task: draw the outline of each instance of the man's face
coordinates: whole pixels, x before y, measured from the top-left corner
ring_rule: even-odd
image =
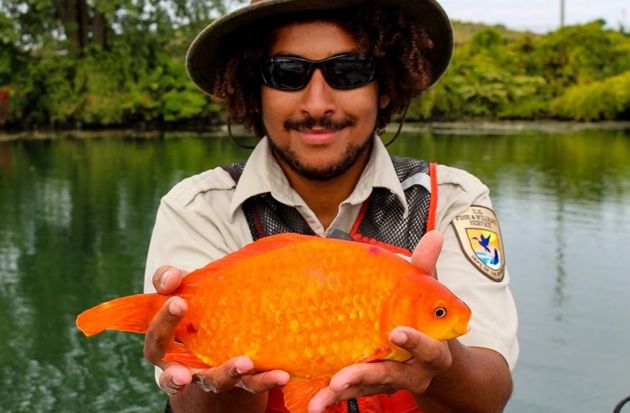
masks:
[[[378,98],[378,87],[375,81],[354,89],[334,89],[325,80],[321,70],[316,69],[305,88],[295,91],[282,91],[263,85],[261,91],[262,119],[276,157],[282,165],[308,179],[325,180],[337,177],[362,160],[367,160],[379,104],[383,107],[388,103],[387,98]],[[271,47],[270,55],[290,55],[312,60],[318,60],[344,53],[358,53],[358,43],[350,34],[331,22],[318,21],[314,22],[290,24],[277,30],[275,43]]]

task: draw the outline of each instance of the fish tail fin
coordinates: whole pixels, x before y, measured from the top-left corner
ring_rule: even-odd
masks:
[[[152,293],[154,294],[139,294],[118,298],[101,304],[91,308],[79,314],[76,320],[77,327],[87,336],[98,334],[107,329],[114,330],[141,333],[145,333],[151,320],[168,298],[168,296]]]

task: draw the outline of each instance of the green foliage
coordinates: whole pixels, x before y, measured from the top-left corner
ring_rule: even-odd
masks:
[[[101,13],[107,24],[107,38],[105,43],[82,44],[78,54],[64,33],[73,26],[60,20],[59,13],[71,0],[5,0],[0,8],[0,93],[11,96],[8,102],[0,103],[0,125],[25,128],[41,126],[90,127],[191,122],[206,124],[215,123],[222,119],[220,107],[196,89],[185,73],[184,58],[189,43],[199,30],[212,16],[226,11],[225,2],[218,0],[200,2],[196,0],[80,0],[89,6],[92,13]],[[569,27],[544,35],[514,32],[499,26],[491,27],[467,23],[455,25],[456,48],[452,64],[442,80],[409,107],[409,120],[474,118],[531,119],[550,117],[581,120],[629,119],[628,100],[630,61],[630,35],[622,30],[612,30],[597,22]]]
[[[508,119],[518,118],[531,119],[546,117],[581,120],[630,119],[628,108],[628,89],[627,75],[630,70],[630,37],[626,33],[605,28],[603,22],[598,21],[584,25],[568,27],[543,36],[536,36],[526,33],[519,36],[496,27],[479,29],[472,35],[470,25],[465,25],[465,35],[469,39],[455,50],[453,61],[444,78],[420,99],[412,103],[409,112],[409,119],[425,119],[434,118],[447,119],[473,117]],[[459,29],[456,24],[456,38]]]
[[[191,28],[206,24],[213,12],[224,11],[223,3],[217,0],[202,2],[191,0],[156,1],[152,0],[78,0],[90,7],[91,13],[101,13],[107,23],[107,42],[82,44],[78,53],[67,36],[75,25],[60,18],[61,12],[73,2],[66,0],[7,0],[0,9],[0,91],[10,91],[10,109],[0,119],[5,125],[21,127],[48,126],[111,126],[169,122],[177,122],[189,119],[204,119],[210,122],[218,117],[218,106],[197,90],[187,77],[184,65],[185,50],[193,35]]]
[[[610,120],[622,117],[630,120],[630,70],[625,73],[602,80],[586,84],[581,84],[570,87],[564,94],[551,102],[550,111],[553,115],[564,118],[588,121],[605,119]]]
[[[511,48],[509,43],[497,29],[486,29],[475,34],[467,44],[456,49],[452,63],[444,78],[433,88],[428,91],[422,99],[412,105],[410,113],[424,119],[428,118],[497,117],[505,118],[522,117],[537,117],[545,111],[540,99],[547,94],[544,79],[540,75],[524,73],[512,63],[518,59],[518,53]]]
[[[0,12],[0,85],[7,85],[10,81],[14,72],[18,65],[19,51],[15,45],[19,36],[14,23],[8,16]]]
[[[531,61],[532,69],[543,75],[554,95],[562,93],[563,89],[574,84],[582,84],[601,80],[618,74],[630,69],[630,39],[624,34],[605,29],[602,20],[583,25],[567,27],[539,39],[531,53]]]

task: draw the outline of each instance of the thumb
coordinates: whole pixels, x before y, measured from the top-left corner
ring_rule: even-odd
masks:
[[[424,235],[419,242],[414,251],[411,259],[411,263],[424,273],[435,276],[435,268],[437,260],[441,252],[443,243],[443,237],[441,233],[435,230],[433,230]]]

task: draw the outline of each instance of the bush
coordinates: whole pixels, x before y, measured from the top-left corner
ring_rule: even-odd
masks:
[[[190,121],[199,124],[209,124],[222,118],[220,108],[194,86],[187,76],[184,65],[184,52],[196,30],[184,26],[176,29],[164,24],[153,31],[141,26],[121,34],[112,33],[108,40],[109,48],[89,47],[77,55],[70,55],[64,42],[49,37],[36,49],[26,50],[17,31],[19,25],[0,12],[0,92],[7,96],[0,105],[0,124],[24,127],[43,126],[127,126],[135,124]],[[454,119],[475,117],[505,119],[533,119],[547,117],[581,120],[630,119],[628,105],[630,84],[630,36],[624,32],[607,29],[601,21],[569,27],[542,36],[512,32],[500,27],[466,26],[466,41],[458,43],[451,66],[439,83],[410,105],[407,119]]]
[[[623,32],[606,29],[603,22],[599,21],[583,25],[568,27],[543,36],[523,34],[508,40],[501,30],[494,28],[478,31],[471,39],[456,50],[451,66],[443,79],[420,99],[411,104],[408,119],[427,119],[432,118],[451,119],[467,117],[500,118],[520,118],[531,119],[551,116],[577,120],[628,119],[628,91],[627,74],[630,69],[630,37]]]
[[[630,119],[630,70],[625,73],[600,81],[572,86],[561,96],[551,101],[550,110],[552,115],[564,118],[584,121]]]

